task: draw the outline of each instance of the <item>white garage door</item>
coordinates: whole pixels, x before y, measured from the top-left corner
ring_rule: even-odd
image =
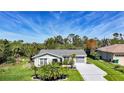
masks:
[[[82,56],[78,56],[80,57],[76,57],[76,63],[83,63],[84,61],[84,57]]]

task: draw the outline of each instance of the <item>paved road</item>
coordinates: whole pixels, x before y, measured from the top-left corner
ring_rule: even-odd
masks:
[[[87,81],[106,81],[106,79],[102,76],[106,75],[106,72],[105,72],[93,64],[79,63],[77,63],[75,64],[77,69],[80,73],[86,82]]]

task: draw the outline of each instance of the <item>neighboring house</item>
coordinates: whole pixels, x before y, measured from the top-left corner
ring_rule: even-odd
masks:
[[[53,50],[49,49],[51,50],[48,49],[44,50],[46,49],[42,49],[38,54],[32,57],[34,61],[34,65],[37,67],[41,67],[42,65],[47,64],[54,62],[62,62],[66,59],[70,59],[70,55],[75,54],[76,56],[74,59],[75,62],[86,62],[86,56],[87,56],[84,50],[67,50],[61,49],[57,50],[56,49],[54,50]]]
[[[97,49],[97,51],[101,58],[102,59],[109,61],[111,61],[115,63],[122,64],[120,65],[124,65],[124,44],[116,44],[112,45],[103,47]]]

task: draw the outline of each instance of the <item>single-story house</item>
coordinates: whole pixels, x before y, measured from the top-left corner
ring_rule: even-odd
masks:
[[[119,65],[124,65],[124,44],[116,44],[112,45],[103,47],[97,49],[97,51],[101,58],[102,59],[116,63],[121,64]]]
[[[70,55],[75,54],[75,58],[74,59],[75,63],[78,62],[76,63],[81,62],[86,62],[86,58],[87,56],[85,52],[86,51],[79,49],[81,50],[74,50],[68,49],[70,50],[61,49],[57,50],[59,49],[55,50],[57,49],[53,50],[54,49],[42,49],[38,54],[32,57],[34,62],[34,64],[36,67],[40,67],[45,64],[48,64],[54,61],[55,62],[62,62],[66,59],[69,59],[70,57]]]

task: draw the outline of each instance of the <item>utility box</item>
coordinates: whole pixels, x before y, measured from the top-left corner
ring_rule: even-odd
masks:
[[[113,59],[113,63],[119,63],[119,59],[115,59],[114,61]]]

